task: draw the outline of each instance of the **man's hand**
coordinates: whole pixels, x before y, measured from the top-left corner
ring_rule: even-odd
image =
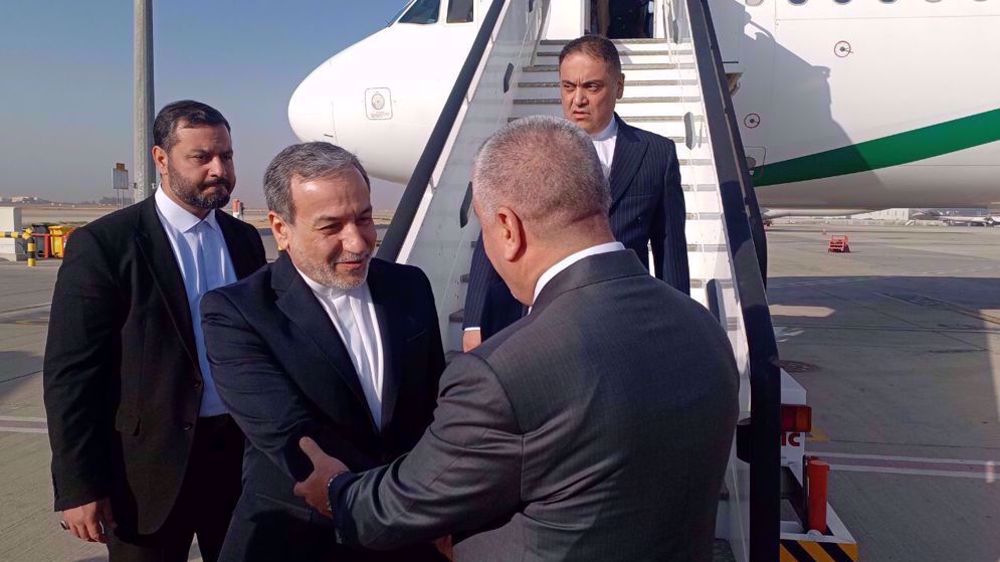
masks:
[[[463,332],[462,345],[463,343],[463,352],[468,352],[477,347],[482,343],[481,330],[467,330]]]
[[[107,543],[109,532],[116,527],[109,499],[103,498],[62,512],[63,520],[66,524],[68,531],[78,538],[91,542]]]
[[[331,479],[340,474],[348,471],[347,467],[337,459],[329,456],[319,447],[315,441],[308,437],[304,437],[299,440],[300,449],[309,457],[314,469],[305,481],[297,483],[294,488],[295,495],[303,498],[312,507],[325,516],[332,518],[332,514],[330,510],[328,485]]]

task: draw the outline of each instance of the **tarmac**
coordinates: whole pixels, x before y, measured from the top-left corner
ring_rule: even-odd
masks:
[[[769,230],[769,299],[784,367],[807,389],[815,426],[806,449],[833,464],[829,501],[859,543],[862,561],[1000,561],[1000,306],[1000,229],[978,228],[778,225]],[[0,554],[0,561],[95,561],[107,559],[104,547],[74,540],[61,530],[51,509],[50,458],[41,394],[41,372],[50,300],[59,262],[52,260],[30,269],[23,263],[0,262],[0,394]],[[848,234],[852,253],[828,254],[825,245],[831,234]],[[271,258],[275,253],[272,237],[263,237]],[[199,559],[194,547],[190,560]]]

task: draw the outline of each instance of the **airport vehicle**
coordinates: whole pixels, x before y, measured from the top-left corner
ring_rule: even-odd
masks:
[[[688,235],[693,297],[712,310],[727,330],[741,368],[741,422],[720,504],[717,535],[728,540],[738,560],[794,560],[820,549],[835,559],[857,559],[857,546],[826,501],[808,492],[804,434],[810,429],[804,389],[777,367],[777,350],[764,293],[763,206],[786,215],[818,209],[870,210],[895,206],[991,206],[1000,199],[994,178],[1000,158],[1000,112],[976,60],[1000,53],[1000,39],[985,29],[1000,22],[1000,4],[971,0],[948,3],[832,0],[657,0],[652,3],[652,38],[619,41],[627,87],[618,109],[624,120],[677,141],[688,214]],[[413,0],[390,26],[331,58],[301,83],[289,103],[289,120],[299,139],[333,141],[358,153],[372,175],[408,184],[379,256],[420,265],[432,281],[447,345],[457,351],[469,258],[478,230],[470,210],[469,170],[476,147],[503,122],[530,114],[559,114],[557,56],[565,41],[582,34],[590,19],[589,2],[578,0]],[[783,495],[801,512],[798,521],[781,521],[779,510]],[[925,72],[929,62],[942,73]],[[817,525],[814,512],[827,520]]]

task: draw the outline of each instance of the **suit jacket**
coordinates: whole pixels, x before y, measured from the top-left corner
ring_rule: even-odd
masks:
[[[322,448],[356,470],[376,466],[410,450],[430,422],[444,359],[438,321],[429,281],[418,268],[372,259],[367,280],[376,312],[383,346],[382,432],[376,428],[349,353],[328,316],[285,252],[278,260],[239,283],[214,290],[205,296],[201,306],[206,344],[220,396],[249,440],[244,462],[244,489],[224,546],[222,560],[269,560],[354,559],[355,552],[329,552],[331,542],[321,540],[330,523],[292,493],[293,485],[313,472],[311,463],[299,449],[298,441],[304,434],[314,438]]]
[[[127,529],[146,534],[159,529],[172,508],[183,480],[199,414],[203,383],[184,283],[174,253],[157,213],[153,196],[146,200],[96,220],[74,232],[55,284],[44,362],[44,395],[52,453],[52,476],[56,510],[64,510],[110,495],[117,521]],[[266,263],[264,249],[257,229],[217,209],[216,216],[238,278],[245,277]]]
[[[690,293],[690,285],[685,232],[685,204],[675,146],[671,140],[629,125],[616,115],[618,131],[609,179],[612,199],[610,214],[612,231],[616,239],[635,252],[642,263],[648,265],[649,245],[652,249],[655,275],[684,293]],[[522,316],[525,309],[512,295],[487,259],[480,237],[473,255],[463,321],[465,327],[480,327],[485,339]]]
[[[469,353],[455,357],[444,373],[433,423],[410,454],[380,468],[359,474],[347,473],[334,479],[329,492],[341,540],[382,548],[449,533],[469,533],[455,544],[456,560],[489,561],[711,560],[715,515],[737,416],[738,371],[725,333],[706,309],[651,276],[631,252],[614,252],[585,258],[555,276],[541,291],[532,312]]]

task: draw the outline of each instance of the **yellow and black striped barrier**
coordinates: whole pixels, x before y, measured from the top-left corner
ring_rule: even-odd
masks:
[[[858,545],[852,541],[847,543],[822,540],[830,537],[817,537],[813,540],[807,539],[791,539],[781,538],[780,543],[780,562],[858,562],[859,558]]]
[[[27,257],[28,267],[36,267],[37,245],[31,228],[27,228],[22,231],[0,231],[0,238],[22,239],[26,241],[28,259]]]

